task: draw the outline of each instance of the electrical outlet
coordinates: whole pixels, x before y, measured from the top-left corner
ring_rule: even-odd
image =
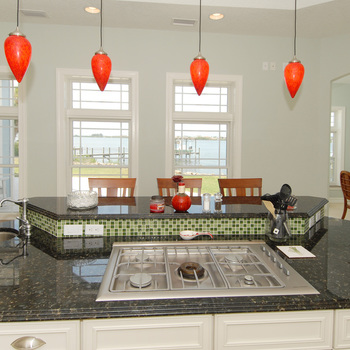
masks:
[[[90,248],[88,249],[95,248],[103,248],[103,238],[89,238],[85,239],[85,248]]]
[[[81,225],[64,225],[64,230],[63,234],[66,236],[67,235],[80,235],[80,237],[83,233],[83,226]]]
[[[270,62],[270,69],[271,71],[275,71],[276,69],[276,62]]]
[[[263,71],[268,71],[269,67],[268,62],[263,62],[262,67]]]
[[[103,235],[104,227],[103,225],[90,224],[86,224],[85,227],[85,235]]]

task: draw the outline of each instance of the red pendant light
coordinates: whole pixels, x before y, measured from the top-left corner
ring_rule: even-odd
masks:
[[[106,52],[102,49],[102,0],[101,0],[100,21],[100,43],[101,43],[99,51],[96,52],[91,61],[91,65],[93,74],[96,81],[101,91],[104,91],[106,85],[107,85],[110,75],[112,67],[112,63]]]
[[[200,0],[200,4],[199,25],[199,51],[198,55],[194,58],[194,60],[191,64],[190,68],[191,78],[194,86],[197,92],[198,96],[200,96],[204,88],[208,78],[209,72],[209,65],[205,58],[202,56],[201,51],[201,0]]]
[[[294,14],[295,12],[294,23],[294,57],[285,68],[284,73],[285,81],[288,89],[292,98],[294,98],[303,80],[304,74],[304,67],[301,63],[296,57],[296,16],[297,4],[297,0],[295,0],[295,9]]]
[[[17,0],[17,23],[16,30],[10,33],[8,38],[4,41],[4,49],[6,58],[10,68],[16,79],[20,84],[26,72],[30,62],[32,52],[32,48],[30,42],[26,38],[24,34],[19,31],[19,0]]]

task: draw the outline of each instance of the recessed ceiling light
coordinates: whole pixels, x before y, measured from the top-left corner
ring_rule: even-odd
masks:
[[[210,15],[209,18],[213,20],[219,20],[224,18],[224,15],[220,13],[214,13]]]
[[[99,9],[95,7],[87,7],[86,6],[85,11],[92,14],[96,14],[100,13],[100,9]]]

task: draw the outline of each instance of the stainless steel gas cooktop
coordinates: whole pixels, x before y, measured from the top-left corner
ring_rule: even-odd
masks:
[[[198,242],[180,241],[182,242],[120,243],[114,243],[105,274],[96,301],[185,298],[210,297],[255,296],[311,294],[318,294],[317,290],[313,287],[276,253],[263,242],[247,242],[233,243],[225,241],[215,242],[202,241]]]

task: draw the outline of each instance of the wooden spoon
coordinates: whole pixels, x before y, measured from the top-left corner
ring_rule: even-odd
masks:
[[[275,209],[273,205],[270,201],[262,200],[263,203],[268,210],[272,215],[274,218],[275,220],[276,218]]]

